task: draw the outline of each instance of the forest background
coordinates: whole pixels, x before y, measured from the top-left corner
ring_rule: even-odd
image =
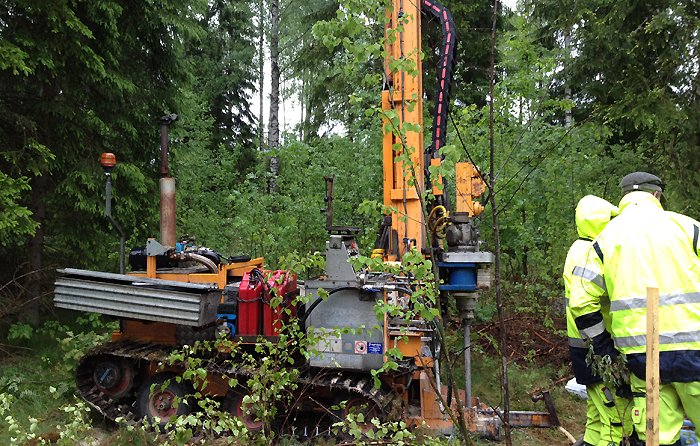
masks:
[[[229,255],[263,256],[272,269],[281,255],[325,250],[325,176],[335,176],[334,224],[359,226],[362,252],[370,253],[380,220],[356,210],[363,201],[382,201],[381,119],[376,112],[382,92],[381,22],[372,19],[381,16],[387,5],[380,1],[287,0],[219,1],[3,0],[0,4],[0,317],[37,325],[52,311],[53,278],[58,267],[118,272],[118,236],[104,215],[105,177],[98,161],[102,152],[114,152],[118,163],[112,174],[112,213],[126,234],[127,249],[158,235],[159,117],[176,112],[182,119],[170,126],[170,172],[177,180],[178,233],[197,237],[197,243]],[[522,0],[514,10],[500,9],[495,26],[495,172],[489,172],[489,74],[494,3],[487,0],[443,0],[454,16],[458,37],[445,162],[472,160],[496,180],[504,297],[509,314],[546,312],[552,297],[563,297],[561,270],[569,246],[575,240],[574,209],[579,198],[592,193],[617,203],[621,176],[640,169],[666,180],[666,208],[700,219],[700,150],[699,3],[690,1]],[[442,40],[438,24],[424,15],[423,55],[426,145],[430,134],[437,48]],[[294,125],[280,128],[276,109],[293,102],[299,112]],[[487,204],[481,228],[482,240],[493,242],[492,209]],[[483,298],[478,317],[488,321],[495,315],[494,304]],[[268,121],[251,105],[253,97],[270,107]],[[261,101],[261,86],[270,84],[270,97]],[[262,66],[271,65],[269,80]]]
[[[374,111],[380,102],[382,58],[373,46],[384,32],[371,18],[386,8],[381,2],[287,1],[275,7],[267,1],[192,1],[149,2],[20,0],[0,4],[0,260],[0,315],[30,321],[51,306],[52,279],[57,266],[118,272],[118,236],[104,216],[105,178],[98,161],[102,152],[114,152],[118,163],[112,174],[113,214],[126,233],[127,249],[158,235],[159,116],[175,112],[182,118],[170,127],[171,174],[177,179],[178,233],[197,236],[197,242],[227,255],[263,256],[271,268],[283,253],[324,251],[325,237],[325,176],[335,176],[335,224],[360,226],[361,248],[371,250],[379,221],[356,210],[364,200],[382,200],[381,121]],[[516,10],[501,9],[496,26],[495,157],[503,263],[502,276],[523,306],[542,304],[549,296],[562,296],[561,265],[576,234],[572,211],[583,194],[595,194],[617,203],[619,178],[637,169],[655,173],[667,182],[667,207],[698,219],[699,148],[698,4],[688,1],[559,1],[520,1]],[[489,152],[488,116],[489,66],[493,4],[486,0],[445,1],[457,25],[458,41],[448,134],[448,161],[473,159],[485,173]],[[430,133],[439,27],[424,15],[423,60],[426,138]],[[277,121],[262,122],[250,103],[262,84],[277,83],[266,103],[273,108],[295,101],[300,112],[295,126],[280,129]],[[491,224],[481,225],[482,239],[492,241]],[[274,58],[269,80],[261,68],[266,59]],[[492,209],[487,205],[483,218],[490,222]]]

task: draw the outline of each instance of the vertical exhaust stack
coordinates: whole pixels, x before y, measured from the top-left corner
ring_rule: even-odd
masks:
[[[160,190],[160,210],[161,216],[160,231],[161,237],[160,244],[167,249],[175,249],[177,241],[176,223],[175,178],[168,176],[168,126],[179,119],[178,115],[173,113],[165,116],[159,119],[158,123],[161,127],[161,167]]]

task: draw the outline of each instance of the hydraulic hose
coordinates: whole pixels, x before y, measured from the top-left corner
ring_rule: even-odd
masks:
[[[426,149],[428,159],[425,167],[426,173],[426,180],[430,180],[430,174],[428,168],[430,158],[441,158],[440,149],[444,147],[446,142],[447,116],[450,99],[450,90],[452,79],[453,61],[457,43],[456,28],[453,19],[449,10],[435,0],[421,0],[421,10],[439,20],[443,36],[443,40],[440,52],[440,57],[437,68],[437,84],[435,94],[435,111],[434,115],[432,141],[430,147]],[[445,193],[444,198],[449,197]]]
[[[308,318],[311,312],[325,299],[319,298],[314,301],[305,312],[303,317],[300,320],[300,326],[304,326],[305,322]],[[328,292],[328,296],[340,291],[347,290],[352,290],[361,291],[361,289],[357,287],[347,286],[342,287],[338,287],[333,289]]]
[[[444,206],[439,205],[434,207],[431,211],[428,217],[428,225],[429,229],[434,236],[440,239],[445,238],[444,230],[448,222],[447,220],[449,217],[449,213]],[[440,211],[442,215],[439,217],[437,217],[436,212]],[[435,222],[432,221],[433,217],[436,218]]]
[[[208,268],[212,274],[218,274],[219,270],[217,266],[213,261],[206,257],[201,255],[192,253],[184,252],[175,252],[170,254],[170,258],[176,260],[190,260],[195,261],[202,264]]]

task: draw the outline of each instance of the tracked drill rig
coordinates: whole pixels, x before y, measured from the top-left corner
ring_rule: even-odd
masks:
[[[183,371],[177,364],[162,368],[175,347],[223,336],[233,340],[238,347],[252,351],[259,342],[278,342],[281,328],[290,321],[298,322],[303,330],[328,333],[316,346],[317,354],[296,359],[290,367],[298,369],[292,407],[284,409],[296,414],[287,427],[295,432],[326,428],[359,407],[380,419],[403,419],[410,427],[426,423],[431,429],[448,434],[455,428],[437,394],[456,410],[456,399],[448,399],[448,389],[440,383],[437,331],[434,322],[418,318],[410,321],[388,317],[377,320],[375,305],[402,294],[411,294],[409,279],[400,274],[355,269],[349,260],[359,254],[356,238],[357,228],[332,225],[333,179],[328,177],[326,267],[324,275],[304,282],[305,305],[296,298],[301,291],[294,274],[286,271],[265,271],[263,258],[227,258],[209,249],[176,240],[174,182],[167,172],[167,127],[178,119],[176,114],[161,118],[161,240],[152,239],[130,253],[131,273],[116,274],[70,269],[60,269],[55,291],[56,307],[112,315],[121,321],[110,342],[92,349],[78,362],[75,381],[82,397],[106,418],[134,421],[142,417],[165,419],[190,412],[192,405],[172,403],[188,393],[184,385],[171,379]],[[489,286],[492,254],[481,250],[477,219],[483,207],[476,201],[486,190],[479,169],[468,163],[457,163],[455,211],[451,213],[447,190],[436,186],[443,179],[431,177],[429,166],[441,165],[440,149],[444,146],[453,56],[456,43],[455,27],[448,10],[431,0],[415,2],[396,0],[388,12],[387,33],[396,32],[387,47],[389,61],[410,59],[421,74],[421,11],[439,20],[444,34],[439,66],[432,143],[423,151],[423,132],[401,132],[406,123],[423,127],[422,76],[387,70],[382,102],[384,110],[397,113],[400,123],[397,129],[385,120],[383,151],[384,175],[384,203],[389,211],[381,223],[373,253],[387,262],[397,262],[414,248],[439,265],[440,293],[455,300],[465,331],[466,390],[458,390],[469,430],[486,437],[500,439],[502,423],[497,409],[487,407],[470,394],[469,328],[479,290]],[[261,421],[245,407],[244,398],[250,391],[245,384],[257,371],[237,363],[221,351],[220,360],[208,361],[206,394],[222,401],[224,409],[241,418],[250,430],[261,429]],[[547,412],[510,412],[511,425],[547,427],[559,425],[550,396],[546,394]],[[398,348],[403,356],[392,370],[379,373],[377,387],[372,372],[381,369],[388,359],[387,350]],[[107,214],[114,227],[123,235],[109,212],[109,171],[114,165],[113,156],[102,158],[107,176]],[[426,187],[432,188],[433,199],[424,201]],[[339,412],[335,408],[340,400],[348,402]],[[231,388],[229,378],[236,378],[238,384]],[[281,297],[274,305],[269,295]],[[340,334],[335,327],[349,327]],[[377,325],[378,330],[362,330]]]

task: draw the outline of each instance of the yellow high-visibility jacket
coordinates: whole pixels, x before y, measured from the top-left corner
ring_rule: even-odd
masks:
[[[586,362],[588,349],[577,327],[569,306],[569,300],[571,289],[582,284],[580,280],[573,280],[577,277],[587,277],[586,270],[579,266],[583,263],[594,239],[618,212],[618,208],[604,199],[591,195],[587,195],[580,200],[577,206],[575,218],[579,239],[574,242],[567,254],[563,274],[566,296],[567,331],[573,370],[578,383],[585,385],[593,384],[601,381],[601,378],[593,374],[591,368]],[[603,317],[609,317],[609,300],[607,304],[601,303]]]
[[[617,357],[619,351],[627,355],[629,369],[640,378],[645,379],[646,354],[646,287],[659,288],[660,373],[662,382],[687,382],[700,381],[700,260],[698,256],[698,240],[700,236],[700,223],[683,215],[664,211],[657,199],[648,193],[639,191],[626,195],[619,204],[620,214],[610,222],[594,241],[581,267],[588,271],[587,277],[579,277],[581,287],[572,287],[570,307],[577,326],[584,338],[591,338],[597,354]],[[607,292],[610,302],[610,328],[613,338],[608,334],[601,310],[601,297]]]

